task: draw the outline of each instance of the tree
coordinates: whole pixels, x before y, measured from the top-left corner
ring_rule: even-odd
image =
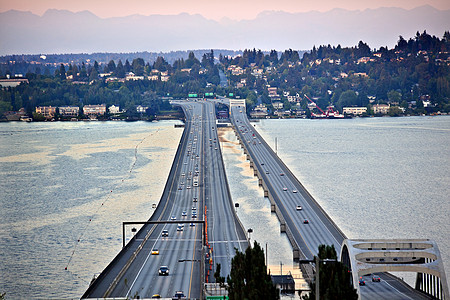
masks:
[[[230,300],[246,299],[250,300],[257,299],[279,299],[279,292],[272,282],[271,277],[267,272],[267,268],[264,259],[264,253],[259,244],[255,240],[253,248],[249,246],[244,253],[236,251],[236,254],[231,262],[231,268],[230,275],[227,276],[228,290]]]
[[[358,101],[358,100],[357,96],[355,92],[351,90],[347,90],[341,94],[337,103],[337,105],[341,108],[347,106],[352,106],[357,105]]]
[[[223,286],[225,282],[225,278],[224,277],[220,275],[221,271],[221,264],[216,264],[216,270],[214,274],[214,277],[216,281],[216,283],[219,283],[221,287],[222,286]]]
[[[119,60],[119,61],[116,68],[115,67],[114,75],[118,77],[119,78],[124,78],[125,76],[125,70],[121,60]]]
[[[343,263],[336,261],[330,262],[321,262],[319,266],[315,266],[319,268],[319,289],[320,299],[327,300],[337,300],[344,299],[348,300],[359,299],[356,291],[351,284],[351,274]],[[337,260],[337,254],[333,245],[320,245],[318,248],[318,256],[320,260],[330,259],[333,260]],[[311,285],[311,294],[303,296],[303,300],[312,300],[316,299],[315,289],[317,277]]]
[[[392,90],[387,93],[388,99],[390,103],[399,103],[401,102],[401,98],[402,96],[400,92],[393,90]]]

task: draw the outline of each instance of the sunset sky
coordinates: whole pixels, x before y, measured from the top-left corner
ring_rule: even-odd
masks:
[[[314,10],[323,12],[336,8],[341,8],[353,10],[363,10],[368,8],[391,7],[398,7],[410,9],[427,4],[441,10],[450,10],[450,0],[369,0],[318,0],[314,1],[308,0],[229,0],[225,1],[221,0],[131,0],[124,1],[120,0],[7,0],[0,0],[0,12],[4,12],[12,9],[24,11],[30,11],[35,14],[41,15],[48,9],[65,9],[75,12],[87,10],[102,18],[126,16],[134,14],[149,15],[155,14],[172,15],[184,12],[192,14],[200,14],[209,19],[219,20],[224,17],[236,20],[247,19],[253,19],[259,13],[266,10],[280,10],[288,12],[304,12]]]

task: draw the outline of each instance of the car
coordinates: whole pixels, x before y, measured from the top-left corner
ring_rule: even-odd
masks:
[[[188,186],[185,188],[190,189],[191,189],[191,186]]]
[[[196,225],[194,223],[190,223],[191,228],[192,227]]]
[[[284,173],[280,173],[280,176],[284,176]]]
[[[178,226],[177,229],[177,231],[183,231],[184,227],[180,226]]]
[[[159,294],[153,294],[152,299],[161,299],[161,295]]]
[[[216,150],[218,150],[217,146],[215,149]]]
[[[168,276],[169,274],[169,268],[166,266],[162,266],[160,267],[158,272],[159,276]]]
[[[372,282],[381,282],[381,278],[377,275],[373,275],[372,278]]]
[[[171,218],[171,220],[176,220],[176,216],[172,215]]]
[[[192,210],[196,210],[196,207],[194,206],[193,205]]]
[[[303,222],[305,224],[309,224],[309,222],[306,218]]]
[[[180,186],[179,185],[178,190],[182,190],[182,186]]]
[[[159,250],[155,248],[153,250],[152,248],[151,255],[159,255]]]
[[[197,202],[198,201],[197,197],[194,197],[193,200],[193,202]]]
[[[184,177],[185,175],[185,173],[183,173],[180,175]]]
[[[264,165],[264,163],[261,163],[261,165]]]
[[[197,217],[197,215],[196,214],[192,214],[191,218],[196,219]]]
[[[168,235],[168,230],[163,230],[161,236],[164,237],[168,237],[169,233]]]
[[[297,205],[296,210],[302,210],[302,206],[301,205]]]
[[[172,298],[173,300],[182,299],[186,299],[186,297],[183,292],[184,291],[177,291],[173,297]]]
[[[285,187],[284,186],[283,191],[287,191],[287,188]]]
[[[359,280],[359,285],[362,286],[366,285],[365,284],[365,282],[362,278],[361,276]]]
[[[185,211],[182,212],[182,217],[186,217],[187,216],[187,212]]]
[[[269,171],[267,170],[264,172],[267,174],[269,174]]]
[[[293,193],[297,193],[298,192],[295,188],[293,191]]]

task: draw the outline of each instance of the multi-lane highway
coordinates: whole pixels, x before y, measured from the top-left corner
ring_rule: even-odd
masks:
[[[204,109],[202,105],[191,103],[182,106],[186,116],[186,125],[166,185],[165,189],[158,206],[149,221],[169,221],[174,223],[149,224],[142,227],[135,236],[103,272],[85,293],[82,298],[113,297],[132,297],[149,298],[158,293],[163,297],[172,297],[176,291],[182,291],[188,298],[200,298],[202,285],[203,263],[202,246],[203,228],[201,223],[189,223],[190,220],[203,220],[202,209],[204,205],[203,193],[199,185],[194,186],[194,179],[201,183],[203,177],[202,168],[203,153],[202,132],[202,117]],[[168,268],[168,276],[159,276],[159,269],[164,266]]]
[[[235,213],[234,206],[232,201],[226,176],[217,132],[215,112],[215,107],[213,103],[208,102],[204,103],[206,112],[204,121],[206,130],[205,135],[205,151],[204,155],[206,164],[205,169],[205,199],[207,210],[208,232],[208,243],[212,249],[212,271],[211,276],[214,272],[217,263],[221,265],[221,275],[226,277],[230,273],[231,267],[231,260],[235,253],[235,248],[242,252],[247,248],[248,244],[244,230]],[[212,276],[208,280],[215,280]]]
[[[342,242],[347,237],[337,226],[270,147],[259,134],[250,123],[245,113],[245,107],[230,106],[230,117],[236,132],[251,160],[254,168],[263,182],[263,186],[268,190],[269,196],[276,204],[276,208],[280,213],[279,217],[283,219],[287,226],[286,230],[292,238],[290,239],[294,248],[299,248],[301,252],[298,258],[311,260],[317,254],[319,244],[333,245],[339,255]],[[383,281],[371,283],[365,278],[367,285],[360,287],[362,299],[424,299],[422,295],[394,277],[383,273],[379,274]],[[225,98],[222,102],[229,104]],[[308,271],[304,267],[303,271]]]
[[[235,248],[242,251],[248,246],[244,230],[236,217],[231,199],[222,159],[217,133],[214,104],[204,102],[181,101],[173,103],[182,107],[186,117],[185,128],[161,199],[155,211],[149,220],[162,223],[144,225],[90,287],[81,298],[124,297],[132,297],[149,298],[156,294],[166,297],[171,297],[181,290],[187,298],[201,298],[203,280],[214,281],[213,273],[217,263],[221,264],[222,276],[228,275],[231,267],[231,260],[235,253]],[[160,275],[160,268],[168,269],[168,274]],[[207,224],[207,236],[204,232],[205,223]],[[200,224],[191,221],[208,221]],[[206,254],[212,254],[207,258]]]

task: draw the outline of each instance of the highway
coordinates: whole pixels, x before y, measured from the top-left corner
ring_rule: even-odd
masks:
[[[221,276],[225,277],[230,273],[231,267],[231,260],[235,253],[235,248],[242,252],[248,247],[248,243],[244,229],[240,223],[235,213],[235,209],[231,197],[223,163],[222,155],[217,132],[215,112],[215,105],[210,102],[205,102],[206,114],[204,122],[207,129],[205,133],[205,152],[204,154],[206,163],[205,178],[205,198],[207,209],[208,233],[208,242],[212,249],[213,266],[210,275],[215,271],[216,264],[221,264]],[[210,276],[209,282],[214,282],[214,277]]]
[[[186,119],[185,128],[162,196],[155,211],[148,221],[159,221],[163,224],[147,224],[143,226],[86,291],[82,298],[104,298],[131,297],[150,298],[155,294],[159,294],[164,298],[170,298],[178,291],[183,291],[187,298],[194,299],[201,298],[204,280],[213,282],[216,263],[221,263],[221,275],[227,277],[231,268],[231,260],[235,253],[235,248],[244,251],[248,245],[245,232],[235,213],[228,186],[217,134],[215,108],[213,103],[189,101],[176,101],[172,104],[182,106]],[[202,223],[194,223],[190,221],[204,221],[206,219],[208,224],[206,241]],[[168,276],[160,276],[158,272],[161,266],[166,266],[169,270]],[[211,253],[212,260],[206,258],[206,253]],[[157,248],[160,254],[154,254]],[[163,231],[168,231],[165,237]]]
[[[346,236],[337,226],[270,147],[253,127],[246,116],[245,108],[237,106],[230,106],[230,118],[240,141],[253,163],[253,167],[257,172],[269,194],[269,198],[275,202],[278,215],[287,225],[286,231],[294,249],[300,249],[299,259],[311,260],[317,253],[320,244],[333,245],[339,255],[341,245]],[[362,299],[427,299],[420,294],[394,277],[387,274],[380,274],[382,281],[378,283],[372,283],[369,277],[365,277],[366,285],[360,287]],[[309,273],[309,268],[302,268],[302,272]],[[228,100],[224,99],[220,101],[229,105]],[[304,276],[311,276],[311,274],[304,274]]]
[[[203,263],[202,254],[202,243],[203,229],[200,223],[190,224],[189,220],[203,220],[201,209],[204,204],[201,188],[193,186],[194,174],[198,173],[199,182],[203,176],[201,169],[203,145],[198,140],[202,138],[202,123],[203,105],[193,103],[182,106],[186,116],[186,124],[166,185],[164,192],[156,209],[149,221],[176,221],[170,224],[151,224],[143,226],[126,246],[102,273],[81,298],[124,297],[131,297],[150,298],[155,294],[159,294],[163,297],[172,297],[176,291],[183,291],[188,298],[200,298],[202,286]],[[158,271],[161,266],[169,267],[169,276],[159,276]],[[182,229],[178,229],[178,221],[187,222]],[[193,206],[199,212],[196,218],[192,217]],[[159,249],[159,255],[151,255],[154,249]],[[168,236],[162,236],[163,229],[168,231]],[[187,216],[182,216],[185,211]]]

